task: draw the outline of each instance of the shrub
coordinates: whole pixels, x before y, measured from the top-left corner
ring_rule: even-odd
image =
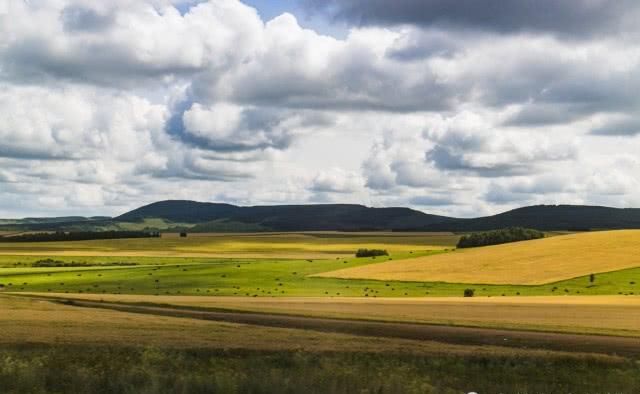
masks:
[[[389,255],[387,251],[386,250],[376,249],[366,249],[360,248],[356,253],[356,257],[368,257],[383,256],[387,256]]]
[[[473,297],[475,293],[475,290],[473,289],[468,288],[464,290],[464,297]]]
[[[504,229],[485,232],[468,234],[461,237],[457,245],[458,248],[465,248],[500,244],[519,241],[543,238],[545,234],[539,230],[527,229],[519,227],[512,227]]]

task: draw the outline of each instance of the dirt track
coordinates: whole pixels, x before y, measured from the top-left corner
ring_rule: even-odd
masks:
[[[437,341],[447,343],[470,345],[489,345],[536,349],[614,354],[636,357],[640,356],[640,338],[635,338],[608,336],[550,333],[481,328],[457,327],[436,325],[339,319],[258,313],[211,310],[199,310],[177,307],[140,305],[117,303],[55,299],[47,298],[51,301],[79,307],[100,308],[127,312],[186,318],[220,321],[233,323],[342,333],[365,336]]]

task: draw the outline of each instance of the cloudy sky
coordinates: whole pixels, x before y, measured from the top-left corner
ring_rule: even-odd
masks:
[[[161,199],[189,199],[250,205],[265,204],[347,202],[378,206],[409,206],[432,213],[467,217],[495,213],[519,206],[543,203],[597,204],[621,207],[640,206],[640,17],[638,0],[395,0],[204,0],[0,0],[0,217],[115,214]]]

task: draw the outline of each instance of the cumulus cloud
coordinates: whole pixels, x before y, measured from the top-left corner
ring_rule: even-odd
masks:
[[[481,176],[487,176],[491,177],[533,173],[537,171],[536,166],[549,162],[569,160],[575,158],[577,149],[576,142],[557,136],[526,134],[505,130],[501,130],[486,121],[487,116],[481,116],[471,113],[461,113],[450,119],[445,119],[439,124],[427,129],[424,134],[425,138],[435,143],[434,147],[426,153],[426,159],[436,167],[442,170],[473,172]]]
[[[120,0],[111,2],[90,2],[82,0],[9,3],[7,14],[0,16],[0,55],[4,58],[2,72],[5,77],[27,82],[35,80],[64,79],[112,86],[121,83],[131,85],[144,81],[155,84],[160,80],[187,76],[206,69],[222,70],[244,60],[260,37],[262,23],[255,10],[235,0],[223,0],[195,5],[184,15],[169,2]]]
[[[640,134],[640,118],[636,117],[626,116],[624,117],[610,121],[592,129],[590,134],[604,136],[634,136]]]
[[[600,157],[596,160],[582,162],[579,167],[570,172],[560,173],[549,173],[526,177],[520,177],[493,180],[488,186],[484,198],[491,203],[508,207],[513,207],[531,204],[567,203],[597,205],[622,206],[637,206],[640,202],[640,194],[637,190],[638,180],[633,171],[639,170],[640,162],[637,158],[627,155],[623,155],[619,157],[609,158]]]
[[[332,168],[334,169],[323,170],[316,174],[311,183],[310,190],[319,193],[353,193],[361,189],[363,185],[362,179],[359,174],[351,172],[347,172],[339,168]]]
[[[97,91],[80,87],[65,87],[61,88],[34,86],[27,87],[2,84],[0,90],[0,107],[5,114],[0,121],[0,156],[6,157],[32,159],[85,159],[103,155],[117,159],[130,160],[135,159],[141,151],[150,148],[153,135],[160,132],[164,124],[164,107],[155,105],[140,97],[119,93]]]
[[[471,215],[531,202],[606,202],[620,207],[638,202],[636,179],[640,105],[640,47],[637,43],[637,1],[498,1],[480,4],[476,1],[328,1],[302,0],[310,12],[319,12],[348,24],[345,36],[335,37],[309,29],[292,14],[285,11],[271,20],[261,20],[259,11],[236,0],[196,1],[144,0],[89,1],[85,0],[0,1],[0,212],[81,212],[88,207],[113,213],[161,198],[189,198],[254,204],[317,201],[365,202],[375,205],[411,205],[442,214]]]

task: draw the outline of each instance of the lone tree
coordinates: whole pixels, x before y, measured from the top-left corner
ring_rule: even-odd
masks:
[[[472,289],[468,288],[464,290],[464,297],[473,297],[475,293],[474,289]]]
[[[589,280],[591,284],[593,284],[595,280],[595,274],[591,273],[589,277]]]

